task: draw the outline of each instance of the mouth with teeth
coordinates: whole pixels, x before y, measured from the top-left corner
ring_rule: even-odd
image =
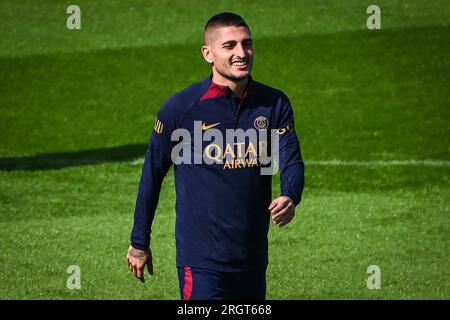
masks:
[[[231,66],[236,67],[239,69],[247,69],[248,63],[246,60],[236,60],[231,62]]]

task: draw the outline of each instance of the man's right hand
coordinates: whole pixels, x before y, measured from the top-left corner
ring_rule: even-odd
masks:
[[[150,249],[144,250],[135,249],[130,244],[127,254],[126,258],[128,266],[135,276],[137,278],[143,282],[145,282],[144,275],[144,268],[147,264],[147,269],[150,275],[153,275],[153,271],[152,256]]]

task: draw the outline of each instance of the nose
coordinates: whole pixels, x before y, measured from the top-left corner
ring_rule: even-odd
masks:
[[[246,53],[242,44],[243,43],[239,43],[235,46],[235,50],[234,54],[238,57],[240,58],[244,58],[246,57]]]

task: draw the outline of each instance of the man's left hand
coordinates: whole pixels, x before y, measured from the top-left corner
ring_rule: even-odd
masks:
[[[286,196],[280,196],[272,201],[268,209],[271,213],[273,222],[277,225],[281,227],[287,224],[292,220],[295,215],[295,207],[292,199]]]

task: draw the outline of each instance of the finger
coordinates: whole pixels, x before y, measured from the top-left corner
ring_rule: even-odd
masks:
[[[136,266],[134,269],[134,272],[133,272],[136,278],[138,278],[140,281],[140,277],[138,275],[138,270],[139,270]]]
[[[283,221],[286,220],[292,219],[295,215],[295,211],[292,209],[287,209],[287,211],[283,213],[278,214],[277,216],[273,218],[274,223],[279,224]]]
[[[145,283],[145,281],[143,273],[143,268],[137,268],[137,270],[136,277],[143,283]]]
[[[134,272],[134,267],[133,262],[130,258],[129,263],[129,267],[131,272]]]
[[[289,214],[287,215],[278,221],[277,225],[281,227],[285,225],[286,225],[292,221],[295,215],[293,214]]]
[[[272,215],[275,215],[285,208],[290,206],[290,202],[288,201],[279,201],[278,205],[271,211]]]
[[[147,269],[150,275],[153,275],[154,274],[152,261],[150,261],[147,265]]]
[[[280,225],[282,222],[286,220],[286,217],[280,217],[276,220],[274,220],[274,222],[276,225]]]
[[[293,217],[292,217],[288,219],[285,219],[278,224],[279,227],[282,227],[290,223],[293,219]]]
[[[142,278],[142,268],[138,268],[140,267],[136,268],[136,277],[138,278]]]
[[[278,200],[273,200],[270,205],[268,209],[270,211],[275,207],[277,206]]]
[[[282,210],[283,208],[284,210],[284,205],[283,207],[282,203],[278,203],[276,207],[275,205],[274,209],[273,207],[271,211],[272,217],[275,213],[276,214]]]
[[[289,205],[288,205],[276,213],[272,215],[272,219],[275,220],[277,220],[285,215],[292,210],[292,207]]]
[[[292,203],[293,202],[288,201],[284,201],[283,203],[278,206],[278,207],[273,210],[273,214],[271,215],[276,215],[280,213],[281,211],[286,209],[289,210],[293,208],[294,207]]]

